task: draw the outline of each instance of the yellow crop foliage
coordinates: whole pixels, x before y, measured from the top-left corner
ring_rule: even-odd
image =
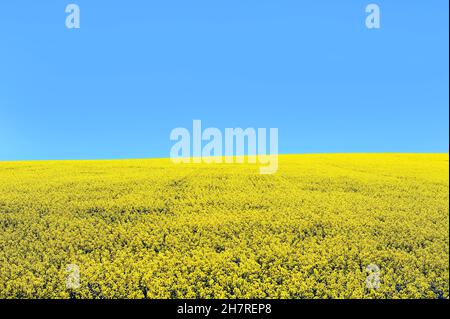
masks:
[[[279,171],[273,175],[260,175],[258,166],[247,164],[172,164],[169,159],[92,161],[0,162],[0,298],[449,298],[449,154],[350,154],[346,155],[280,155]],[[80,287],[67,287],[67,264],[79,267]],[[378,269],[379,289],[367,287],[367,265],[376,265]]]

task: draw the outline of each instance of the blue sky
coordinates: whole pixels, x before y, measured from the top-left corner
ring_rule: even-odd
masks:
[[[95,0],[5,0],[0,3],[0,160],[45,159],[73,159],[167,157],[173,144],[169,139],[170,130],[177,127],[191,127],[193,119],[201,119],[205,127],[278,127],[280,153],[386,152],[448,152],[449,113],[448,16],[448,0],[415,0],[377,1],[381,9],[381,30],[370,30],[365,27],[365,6],[372,1],[299,0],[177,0],[159,1],[139,0],[115,1]],[[65,6],[73,1],[81,8],[81,29],[69,31],[65,26]]]

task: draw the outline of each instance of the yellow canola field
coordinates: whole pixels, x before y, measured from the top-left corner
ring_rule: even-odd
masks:
[[[350,154],[346,155],[280,155],[279,170],[275,175],[259,175],[259,166],[244,164],[172,164],[169,159],[92,161],[0,162],[0,298],[449,298],[449,154]],[[72,275],[75,266],[79,271],[79,286],[66,286]]]

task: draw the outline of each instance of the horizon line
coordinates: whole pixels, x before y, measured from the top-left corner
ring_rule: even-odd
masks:
[[[26,159],[4,160],[0,159],[0,163],[9,163],[32,162],[53,162],[76,161],[110,161],[143,160],[170,160],[170,157],[116,157],[114,158],[81,158],[77,159],[75,158],[53,159]],[[273,155],[284,156],[295,155],[299,156],[322,155],[449,155],[449,151],[445,152],[375,152],[322,152],[300,153],[285,153],[271,154]],[[245,157],[253,155],[247,155],[209,156],[207,158],[216,157]],[[262,154],[259,156],[270,156],[270,154]],[[196,158],[193,156],[187,157],[191,159]]]

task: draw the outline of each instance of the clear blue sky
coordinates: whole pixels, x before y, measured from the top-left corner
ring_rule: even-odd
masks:
[[[381,30],[370,30],[365,27],[365,6],[373,1],[349,0],[291,0],[173,0],[165,1],[139,0],[1,0],[0,8],[0,160],[167,157],[173,144],[169,139],[169,132],[176,127],[190,127],[194,119],[201,119],[204,126],[224,127],[279,127],[280,153],[355,152],[448,152],[449,114],[449,86],[448,0],[397,0],[375,1],[381,6]],[[81,30],[68,30],[65,26],[65,6],[71,2],[79,4],[81,11]]]

